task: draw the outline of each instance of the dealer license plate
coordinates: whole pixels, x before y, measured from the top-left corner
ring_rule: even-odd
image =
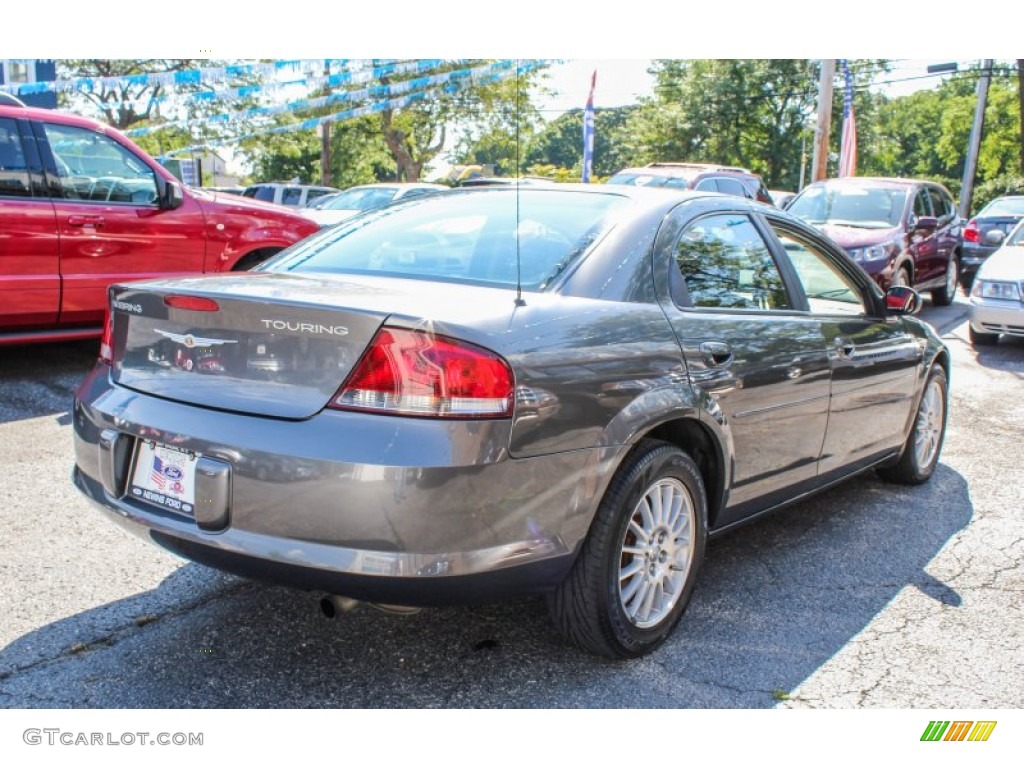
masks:
[[[182,514],[193,515],[195,500],[195,468],[199,457],[195,454],[147,442],[140,442],[131,481],[130,494],[137,499]]]

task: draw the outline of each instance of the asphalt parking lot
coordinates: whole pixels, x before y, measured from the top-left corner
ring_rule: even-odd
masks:
[[[93,363],[97,342],[0,349],[0,676],[0,707],[54,708],[299,707],[823,707],[1018,708],[1024,705],[1024,517],[1021,513],[1024,340],[1005,340],[978,353],[967,343],[963,297],[949,309],[926,306],[922,316],[937,326],[952,350],[951,411],[945,448],[933,482],[915,489],[889,485],[869,474],[713,542],[692,603],[678,630],[660,650],[643,660],[613,663],[588,656],[564,644],[549,623],[543,601],[530,598],[502,604],[428,610],[410,617],[387,616],[365,606],[330,621],[317,611],[318,595],[243,581],[176,558],[110,525],[72,489],[70,403],[75,385]]]

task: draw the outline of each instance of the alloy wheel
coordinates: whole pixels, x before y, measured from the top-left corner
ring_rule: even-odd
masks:
[[[929,383],[921,402],[918,413],[915,426],[914,448],[917,465],[922,468],[927,467],[934,461],[941,441],[944,412],[943,392],[939,383],[933,379]]]
[[[694,533],[695,507],[689,492],[681,482],[673,478],[663,478],[646,490],[635,507],[624,534],[620,550],[620,564],[618,576],[620,605],[629,621],[638,628],[654,627],[670,614],[682,594],[694,556],[695,540]]]

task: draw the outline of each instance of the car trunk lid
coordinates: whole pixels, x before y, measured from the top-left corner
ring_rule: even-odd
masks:
[[[389,313],[371,306],[345,307],[344,297],[339,301],[339,285],[314,278],[286,275],[250,274],[200,280],[189,279],[119,286],[113,289],[114,332],[113,379],[120,385],[163,398],[194,405],[272,417],[299,419],[312,416],[323,408],[353,368]]]

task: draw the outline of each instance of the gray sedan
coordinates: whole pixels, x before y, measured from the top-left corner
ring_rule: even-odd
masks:
[[[527,592],[546,593],[554,622],[569,640],[596,653],[619,658],[646,654],[666,639],[689,601],[709,537],[867,469],[899,483],[925,483],[936,468],[945,428],[949,356],[935,332],[912,317],[921,299],[911,288],[895,287],[886,294],[831,241],[783,211],[735,196],[618,186],[552,185],[457,192],[365,214],[301,242],[252,273],[142,282],[113,287],[101,359],[77,391],[75,410],[76,487],[117,523],[187,558],[240,574],[325,592],[327,610],[360,600],[403,607],[474,601]]]

